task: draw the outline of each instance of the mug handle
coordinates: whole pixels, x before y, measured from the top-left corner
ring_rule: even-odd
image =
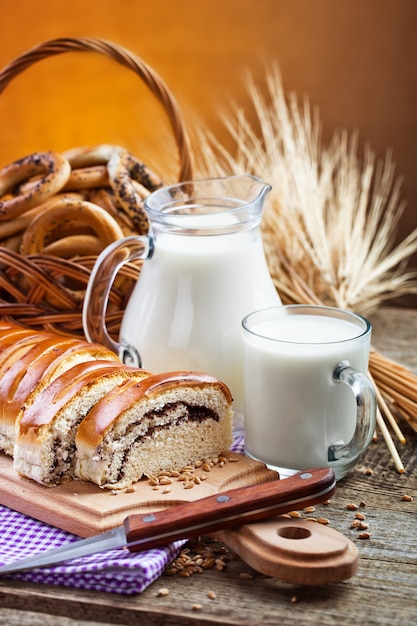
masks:
[[[333,373],[333,381],[337,383],[343,383],[349,386],[352,390],[355,396],[357,412],[356,413],[356,424],[355,431],[351,440],[347,443],[340,443],[336,442],[329,446],[328,451],[328,457],[329,465],[336,464],[342,459],[350,458],[353,462],[368,446],[372,439],[374,433],[376,421],[376,399],[374,389],[370,380],[365,374],[353,368],[347,363],[339,363]]]
[[[106,322],[106,312],[111,288],[121,267],[129,262],[149,259],[153,256],[154,246],[153,239],[150,235],[138,236],[133,235],[114,242],[105,248],[97,258],[89,279],[86,290],[83,305],[82,317],[84,333],[88,341],[105,345],[118,354],[124,363],[137,367],[142,367],[142,362],[139,352],[132,346],[124,342],[119,343],[113,340],[107,331]]]

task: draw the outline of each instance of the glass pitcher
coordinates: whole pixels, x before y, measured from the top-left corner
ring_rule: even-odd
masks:
[[[234,398],[234,411],[241,414],[243,403],[243,376],[241,334],[241,320],[249,311],[282,304],[269,273],[264,253],[260,228],[264,199],[272,187],[254,176],[238,175],[229,177],[185,182],[162,188],[152,193],[144,203],[150,226],[149,235],[127,237],[108,246],[99,256],[93,269],[86,292],[83,311],[84,332],[88,340],[106,344],[119,354],[124,362],[140,366],[154,373],[181,370],[203,371],[220,379],[228,385]],[[105,326],[105,314],[110,289],[122,264],[139,259],[145,260],[123,316],[118,344],[109,335]]]

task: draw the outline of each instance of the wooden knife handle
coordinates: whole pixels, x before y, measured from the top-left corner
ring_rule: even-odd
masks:
[[[335,491],[335,477],[332,469],[312,469],[301,471],[289,478],[231,490],[188,503],[181,504],[165,510],[147,514],[135,514],[128,516],[124,522],[128,549],[133,552],[151,548],[177,540],[212,533],[218,530],[237,527],[249,523],[276,516],[283,513],[327,500]]]

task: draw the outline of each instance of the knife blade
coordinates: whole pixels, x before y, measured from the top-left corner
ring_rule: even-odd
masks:
[[[129,515],[124,521],[123,525],[100,534],[0,566],[0,576],[30,569],[45,567],[101,552],[117,549],[127,549],[132,552],[136,552],[153,548],[175,541],[205,534],[212,534],[217,531],[272,517],[327,500],[334,493],[336,485],[334,472],[330,469],[311,469],[301,471],[288,478],[234,489],[151,513]]]

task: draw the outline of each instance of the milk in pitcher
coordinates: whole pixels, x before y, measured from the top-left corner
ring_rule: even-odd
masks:
[[[144,263],[140,279],[133,292],[124,315],[120,336],[130,344],[139,346],[144,368],[152,371],[190,369],[206,372],[217,377],[228,385],[234,398],[234,410],[241,414],[243,397],[242,366],[242,351],[240,328],[242,318],[251,309],[279,304],[280,300],[269,276],[261,240],[255,230],[248,230],[237,234],[217,236],[192,236],[157,233],[155,249],[151,263]]]

